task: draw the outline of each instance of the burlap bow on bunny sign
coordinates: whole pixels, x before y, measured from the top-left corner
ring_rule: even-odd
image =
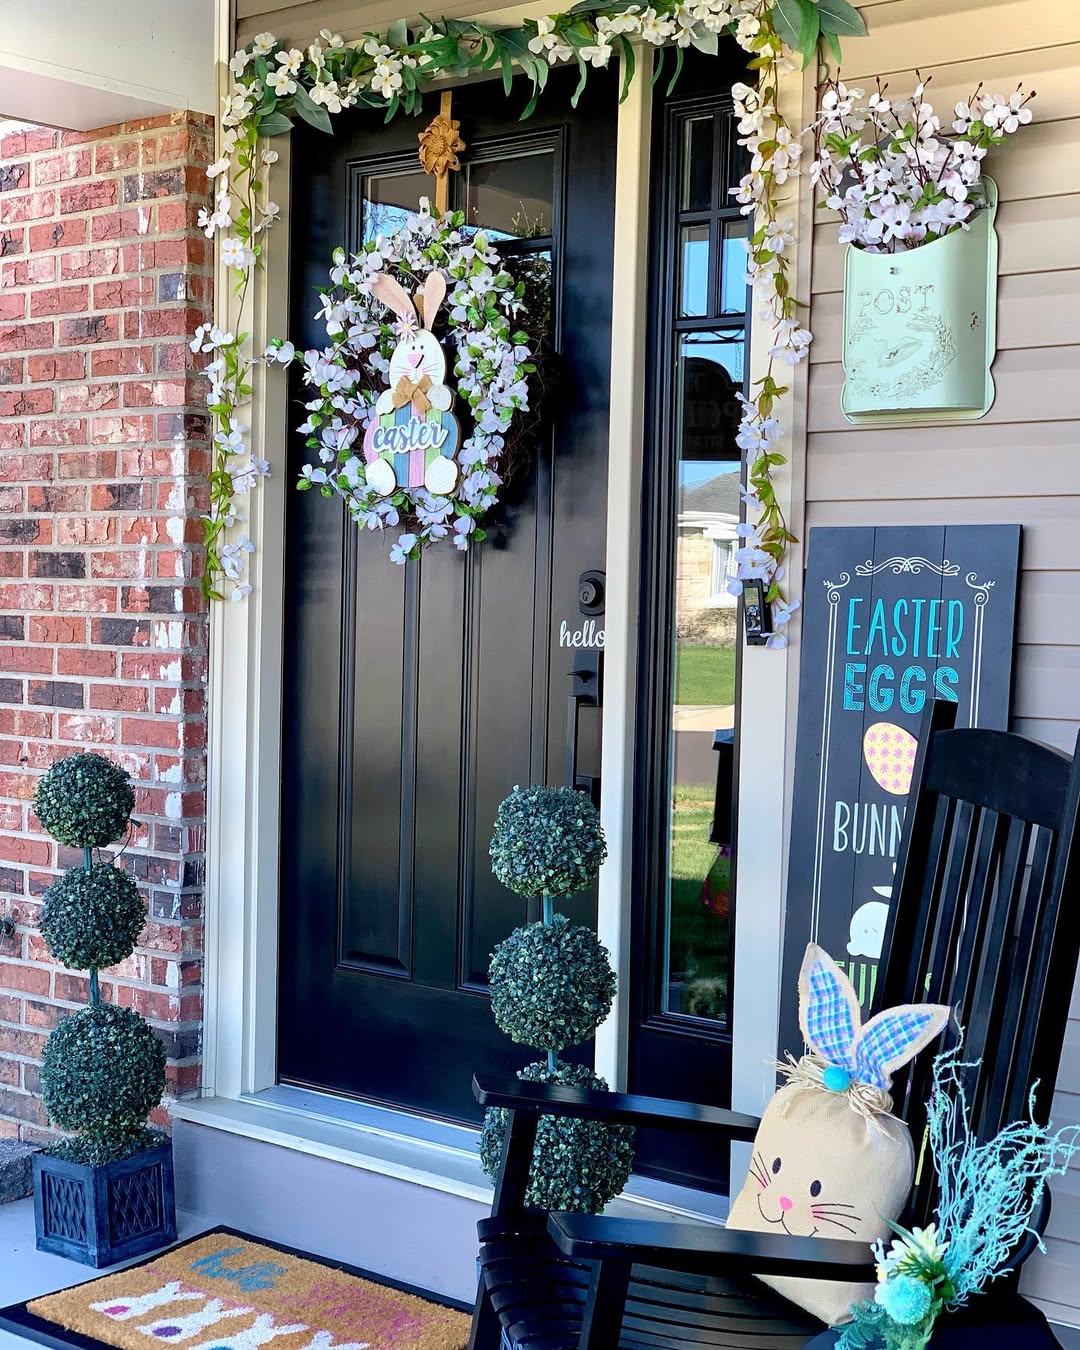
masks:
[[[882,1011],[863,1026],[858,1001],[848,978],[820,947],[808,945],[799,977],[800,1027],[811,1054],[781,1067],[788,1080],[767,1105],[756,1137],[749,1176],[731,1207],[728,1226],[754,1231],[859,1240],[869,1244],[890,1235],[889,1223],[899,1219],[910,1192],[914,1174],[914,1151],[907,1125],[892,1115],[891,1076],[931,1042],[947,1026],[952,1010],[945,1005],[904,1005]],[[851,1305],[872,1294],[872,1287],[835,1281],[764,1277],[767,1284],[828,1324],[849,1317]]]

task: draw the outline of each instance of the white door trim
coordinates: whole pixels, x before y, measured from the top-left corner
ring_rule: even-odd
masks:
[[[283,602],[284,514],[289,483],[283,466],[288,411],[283,378],[260,378],[251,411],[253,445],[262,446],[277,470],[244,503],[258,548],[249,561],[253,594],[242,604],[215,604],[211,617],[203,1094],[236,1099],[276,1083],[282,673],[285,632]],[[645,322],[650,171],[651,87],[640,72],[618,114],[607,539],[606,686],[602,753],[603,819],[610,852],[600,883],[599,933],[612,955],[624,993],[597,1038],[597,1067],[615,1088],[625,1083],[628,1012],[636,675],[638,631],[640,486],[645,388]],[[746,655],[743,695],[735,997],[734,1106],[756,1111],[764,1097],[764,1063],[775,1053],[786,830],[782,828],[790,784],[784,765],[798,668],[794,649],[782,654],[750,649]],[[255,351],[288,328],[289,141],[280,137],[273,193],[282,210],[262,270],[253,278],[250,323]],[[801,241],[795,277],[799,295],[808,289],[812,204],[806,192],[799,203]],[[788,446],[793,472],[781,488],[795,533],[801,530],[802,456]],[[784,78],[784,99],[794,120],[812,100],[812,77],[796,73]],[[227,327],[234,317],[231,279],[218,267],[216,321]],[[805,445],[805,372],[803,367],[795,379],[796,414],[789,442]],[[227,22],[218,22],[219,84],[227,85],[233,31]],[[751,333],[751,371],[765,369],[766,333]],[[499,12],[504,21],[538,11],[532,4]],[[799,576],[802,552],[794,547],[789,571]]]
[[[791,625],[792,645],[780,652],[760,647],[744,647],[739,728],[739,758],[736,921],[734,969],[732,1107],[756,1115],[775,1089],[792,766],[797,708],[800,626],[796,619]],[[788,589],[794,597],[801,594],[804,553],[806,432],[809,362],[792,369],[783,366],[783,381],[793,389],[784,409],[790,424],[780,448],[789,459],[785,472],[776,475],[777,497],[799,542],[791,545],[786,564]],[[796,218],[798,242],[790,278],[795,295],[809,297],[814,217],[813,192],[806,178],[799,177],[785,215]],[[779,106],[790,125],[802,127],[811,123],[815,102],[814,64],[780,77]],[[750,377],[751,385],[767,372],[771,339],[767,324],[751,322]]]

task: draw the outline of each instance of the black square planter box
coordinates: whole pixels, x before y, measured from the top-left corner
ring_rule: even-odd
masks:
[[[98,1268],[141,1255],[176,1241],[174,1185],[171,1141],[166,1139],[162,1144],[125,1159],[93,1167],[37,1153],[33,1160],[35,1216],[37,1248]]]

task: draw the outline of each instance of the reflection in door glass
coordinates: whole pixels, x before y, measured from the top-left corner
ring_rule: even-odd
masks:
[[[365,175],[362,180],[362,241],[366,243],[381,235],[389,235],[402,226],[409,215],[416,212],[421,196],[434,200],[435,178],[418,170],[411,170],[395,174]]]
[[[685,333],[680,343],[676,435],[679,448],[673,645],[672,788],[666,967],[666,1012],[710,1019],[725,1019],[729,989],[730,839],[725,833],[713,839],[718,762],[716,739],[731,732],[735,723],[736,599],[727,588],[735,573],[736,528],[740,518],[740,465],[733,437],[738,423],[737,391],[742,387],[743,333]]]
[[[681,231],[680,252],[681,260],[680,315],[684,317],[693,316],[697,317],[704,316],[709,312],[708,298],[710,241],[710,226],[706,224],[684,226]]]
[[[466,222],[468,226],[483,228],[493,241],[542,239],[553,234],[554,156],[550,147],[538,151],[468,164],[466,168]]]
[[[672,244],[679,267],[679,290],[672,303],[670,433],[675,470],[670,644],[671,700],[668,709],[668,842],[659,991],[661,1013],[706,1020],[729,1029],[733,917],[732,820],[720,804],[729,802],[736,721],[737,599],[728,588],[735,576],[741,506],[741,455],[735,440],[745,379],[746,337],[746,223],[725,189],[732,137],[730,117],[719,112],[685,117],[677,142],[681,149]]]

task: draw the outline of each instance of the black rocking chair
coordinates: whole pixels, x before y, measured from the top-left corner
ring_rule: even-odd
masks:
[[[992,730],[954,728],[956,705],[937,701],[924,715],[873,1010],[914,1000],[948,1003],[965,1031],[965,1057],[982,1063],[970,1087],[975,1133],[985,1139],[1026,1112],[1029,1087],[1037,1079],[1036,1118],[1048,1119],[1080,948],[1080,742],[1074,758],[1020,737]],[[480,1278],[469,1350],[790,1350],[832,1343],[832,1333],[753,1277],[753,1273],[870,1281],[875,1277],[867,1245],[850,1241],[753,1233],[702,1224],[528,1211],[524,1195],[540,1115],[560,1115],[707,1135],[721,1147],[754,1138],[758,1120],[721,1109],[624,1094],[527,1084],[477,1075],[473,1088],[480,1104],[508,1108],[509,1122],[491,1218],[480,1222]],[[941,1320],[931,1346],[1030,1350],[1058,1345],[1043,1316],[1016,1293],[1020,1267],[1036,1245],[1033,1237],[1016,1254],[1013,1273],[966,1309]],[[924,1133],[933,1056],[928,1050],[894,1082],[895,1111],[907,1121],[917,1146]],[[903,1220],[921,1227],[931,1220],[936,1200],[934,1168],[923,1167]],[[1050,1213],[1045,1202],[1035,1223],[1041,1233]]]

